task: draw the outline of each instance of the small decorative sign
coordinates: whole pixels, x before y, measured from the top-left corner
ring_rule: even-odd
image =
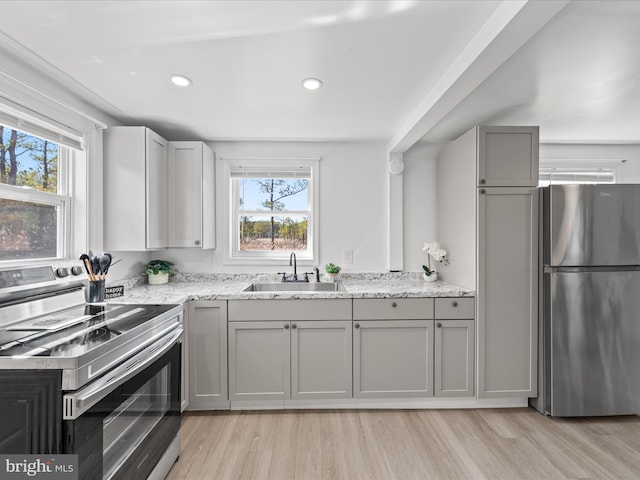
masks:
[[[124,286],[112,286],[108,287],[105,287],[105,291],[104,296],[105,300],[108,299],[114,298],[121,297],[124,295]]]

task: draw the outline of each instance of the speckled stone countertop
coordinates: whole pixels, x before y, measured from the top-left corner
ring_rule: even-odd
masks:
[[[338,291],[308,292],[293,291],[285,292],[243,292],[253,282],[279,282],[279,277],[273,275],[181,274],[172,275],[170,282],[164,285],[146,285],[146,276],[118,283],[125,284],[125,296],[109,300],[116,303],[180,304],[192,300],[281,299],[359,298],[473,297],[475,292],[469,289],[441,281],[429,282],[423,281],[419,273],[383,273],[379,274],[341,274]]]

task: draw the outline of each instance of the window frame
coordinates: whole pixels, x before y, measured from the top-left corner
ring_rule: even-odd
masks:
[[[0,183],[0,199],[57,207],[57,234],[56,257],[25,258],[8,260],[0,260],[0,267],[6,267],[18,265],[28,265],[54,261],[62,261],[70,258],[72,224],[72,199],[70,192],[71,158],[73,154],[73,150],[67,146],[58,143],[58,176],[57,193],[45,192],[35,189],[21,186],[9,185]],[[39,138],[43,137],[20,129],[20,132]]]
[[[274,216],[308,215],[307,224],[307,252],[295,251],[299,265],[314,265],[318,261],[319,243],[317,233],[317,224],[319,216],[318,186],[319,182],[319,166],[321,158],[255,157],[220,157],[223,165],[223,191],[224,197],[227,201],[224,211],[226,216],[225,221],[229,233],[224,237],[224,264],[235,265],[288,265],[291,251],[280,250],[276,251],[240,251],[238,234],[239,228],[239,194],[233,186],[232,172],[242,167],[250,171],[260,170],[261,171],[303,168],[310,170],[308,186],[309,196],[309,211],[295,211],[291,210],[278,212]],[[262,210],[259,215],[264,216]],[[269,211],[268,217],[272,216]]]
[[[627,160],[619,159],[596,159],[574,158],[554,158],[548,157],[540,159],[539,172],[539,186],[553,185],[571,183],[592,184],[597,183],[616,184],[621,175],[621,165]],[[557,177],[566,176],[567,180],[555,179],[552,178],[554,169],[557,171]],[[610,174],[613,181],[598,181],[598,177],[605,177]],[[586,180],[593,177],[594,181]],[[549,178],[542,178],[547,174]]]

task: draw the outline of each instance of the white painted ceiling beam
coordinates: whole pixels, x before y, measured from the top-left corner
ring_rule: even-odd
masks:
[[[388,144],[388,152],[405,152],[436,125],[455,107],[495,71],[550,20],[568,4],[569,0],[542,1],[538,0],[505,0],[473,38]]]

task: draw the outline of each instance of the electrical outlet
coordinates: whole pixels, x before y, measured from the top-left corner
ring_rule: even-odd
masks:
[[[347,249],[343,250],[343,262],[346,264],[352,264],[353,262],[353,250],[351,249]]]

